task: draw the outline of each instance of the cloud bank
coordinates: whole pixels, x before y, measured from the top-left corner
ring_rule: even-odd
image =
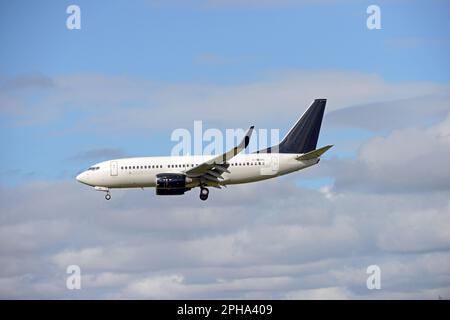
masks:
[[[213,123],[229,122],[237,126],[252,120],[263,123],[291,121],[315,96],[329,97],[329,110],[324,121],[335,129],[359,128],[372,132],[355,147],[355,157],[338,157],[341,138],[337,135],[334,150],[316,167],[276,180],[213,191],[207,203],[200,203],[196,189],[183,197],[156,197],[153,190],[113,191],[113,200],[106,202],[102,195],[71,180],[31,182],[14,186],[3,184],[0,190],[0,298],[219,298],[356,299],[389,298],[433,299],[450,296],[450,168],[447,164],[450,154],[450,111],[446,85],[430,83],[389,83],[376,75],[342,72],[275,74],[258,82],[233,86],[172,84],[163,85],[140,79],[97,75],[76,75],[46,79],[11,79],[1,84],[9,90],[0,90],[1,112],[18,128],[48,124],[65,118],[67,112],[77,110],[92,120],[76,123],[72,130],[158,129],[158,120],[176,113],[180,126],[197,118],[199,113]],[[66,267],[73,264],[80,265],[82,272],[82,290],[66,290]],[[366,268],[373,263],[381,267],[381,290],[368,290]],[[78,152],[77,157],[84,159],[120,153],[121,149],[91,149]],[[298,187],[298,179],[318,179],[331,176],[333,181],[320,188]],[[98,120],[95,115],[106,110],[110,111]],[[282,114],[274,106],[284,106]]]

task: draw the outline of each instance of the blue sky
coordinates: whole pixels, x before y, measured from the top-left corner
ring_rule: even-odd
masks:
[[[249,4],[239,5],[233,4],[211,5],[206,0],[188,3],[144,1],[116,1],[106,4],[100,1],[78,1],[82,15],[82,29],[71,31],[65,28],[66,8],[72,2],[18,2],[2,3],[0,73],[5,82],[12,78],[36,74],[51,78],[61,76],[83,74],[117,75],[147,80],[163,84],[183,84],[190,83],[227,86],[250,83],[277,73],[295,70],[317,71],[326,70],[348,70],[379,75],[387,81],[431,81],[435,83],[448,83],[450,44],[448,34],[450,22],[447,2],[435,0],[432,5],[417,1],[381,2],[382,14],[382,30],[370,31],[366,28],[366,1],[325,3],[314,5],[308,4],[260,5]],[[78,163],[67,163],[67,159],[86,149],[106,147],[124,149],[127,153],[143,155],[168,153],[172,145],[168,138],[171,129],[145,134],[145,140],[127,132],[105,136],[90,133],[62,134],[64,130],[87,117],[99,117],[103,113],[90,110],[64,112],[57,120],[41,125],[13,125],[7,117],[2,120],[2,144],[9,150],[0,158],[3,172],[29,172],[28,178],[60,177],[63,171],[74,170]],[[332,132],[334,138],[342,136],[357,139],[359,135]],[[282,134],[292,123],[284,122],[280,127]],[[43,93],[33,93],[29,99],[38,99]],[[201,115],[191,115],[200,120]],[[150,134],[152,144],[147,143]]]
[[[419,1],[382,2],[382,31],[369,33],[365,25],[367,1],[341,1],[312,5],[273,5],[258,7],[225,5],[221,8],[198,4],[170,4],[152,5],[153,1],[116,1],[106,4],[100,1],[77,1],[82,11],[82,31],[70,31],[65,28],[66,8],[71,2],[42,1],[38,3],[17,1],[12,3],[2,2],[1,38],[3,49],[0,56],[3,62],[0,71],[5,75],[39,72],[50,76],[69,73],[90,72],[133,75],[160,81],[204,81],[217,83],[243,81],[256,78],[267,71],[289,69],[349,69],[379,73],[391,80],[422,80],[447,81],[449,64],[446,58],[449,52],[448,33],[449,28],[448,5],[444,0],[426,3]],[[194,63],[198,57],[210,53],[234,62],[232,67],[225,65],[201,65]]]
[[[450,46],[448,34],[450,24],[447,2],[433,0],[432,5],[418,1],[381,2],[382,14],[382,30],[369,31],[366,27],[368,1],[341,1],[318,4],[295,4],[239,5],[233,4],[211,5],[206,0],[186,3],[143,1],[116,1],[109,3],[98,1],[78,1],[81,11],[82,29],[71,31],[65,28],[67,1],[50,1],[30,2],[16,1],[1,3],[0,39],[3,48],[0,52],[0,75],[4,82],[30,75],[41,75],[49,78],[82,74],[95,74],[130,77],[165,85],[187,84],[191,83],[224,86],[244,84],[282,72],[301,70],[313,72],[325,70],[346,70],[378,75],[387,81],[431,81],[435,83],[448,83]],[[6,150],[0,160],[3,182],[19,179],[8,173],[26,172],[25,179],[58,178],[89,164],[66,161],[77,154],[91,148],[119,148],[132,155],[159,154],[168,153],[173,144],[168,139],[171,129],[136,134],[121,131],[120,134],[62,133],[68,128],[86,118],[101,117],[102,113],[91,109],[64,111],[56,120],[37,125],[15,125],[8,117],[1,120],[2,144]],[[43,91],[31,93],[28,101],[32,102],[47,94]],[[283,134],[293,121],[278,124]],[[202,119],[200,114],[192,114],[193,120]],[[348,136],[333,132],[333,137]]]

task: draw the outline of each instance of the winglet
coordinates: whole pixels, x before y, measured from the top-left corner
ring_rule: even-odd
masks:
[[[244,149],[248,147],[252,133],[254,129],[254,126],[251,126],[247,132],[245,136],[243,141],[244,143]]]
[[[313,159],[318,158],[332,147],[334,146],[332,145],[327,145],[327,146],[311,151],[300,156],[295,159],[298,160],[309,160]]]
[[[238,146],[235,147],[223,154],[215,157],[197,166],[186,171],[186,174],[190,177],[195,177],[197,178],[201,176],[206,178],[206,174],[209,174],[212,178],[213,179],[217,180],[218,176],[213,174],[211,176],[211,172],[207,173],[212,169],[216,170],[214,171],[219,171],[219,176],[224,172],[231,173],[227,169],[229,165],[227,162],[243,150],[248,147],[252,133],[254,129],[254,126],[251,126],[246,133],[245,136]]]
[[[214,163],[225,163],[245,149],[246,149],[249,144],[252,133],[254,129],[254,126],[251,126],[246,133],[245,136],[238,146],[237,146],[225,153],[206,162],[209,164]]]

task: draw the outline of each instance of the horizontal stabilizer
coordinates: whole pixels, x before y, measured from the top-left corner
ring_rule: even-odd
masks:
[[[311,151],[300,156],[295,159],[297,160],[309,160],[313,159],[318,158],[333,146],[334,145],[330,145]]]

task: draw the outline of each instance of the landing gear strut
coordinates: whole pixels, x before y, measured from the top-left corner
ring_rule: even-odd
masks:
[[[208,199],[209,191],[208,189],[202,186],[200,190],[200,198],[203,202],[204,201]]]
[[[111,195],[109,193],[110,189],[106,187],[96,186],[93,188],[97,191],[107,192],[106,193],[105,198],[106,200],[110,200],[111,199]]]

